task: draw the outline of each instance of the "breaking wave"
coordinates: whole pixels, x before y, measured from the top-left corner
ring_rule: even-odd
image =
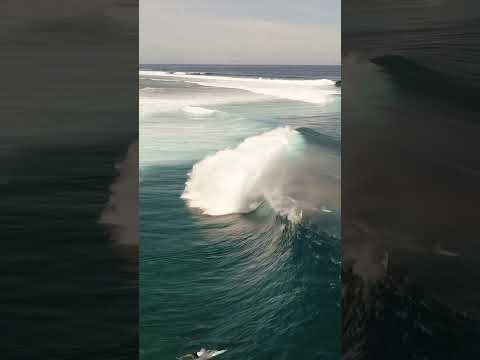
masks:
[[[339,185],[339,175],[327,174],[332,169],[339,165],[338,157],[328,153],[327,147],[313,153],[302,133],[289,127],[281,127],[261,134],[249,137],[236,147],[219,151],[195,164],[189,174],[184,191],[181,197],[187,201],[190,207],[198,208],[205,214],[215,216],[239,213],[250,213],[266,203],[278,214],[286,217],[295,223],[301,220],[304,211],[328,212],[317,209],[339,209],[339,201],[332,198],[339,192],[331,190]],[[315,173],[320,168],[323,174]]]

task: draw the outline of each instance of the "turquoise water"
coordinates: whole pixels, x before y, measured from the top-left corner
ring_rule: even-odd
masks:
[[[172,359],[201,348],[229,350],[218,359],[335,359],[340,357],[338,338],[340,330],[340,90],[334,83],[340,76],[338,67],[283,68],[279,67],[195,68],[165,68],[150,66],[140,71],[140,183],[139,187],[140,239],[140,353],[141,359]]]

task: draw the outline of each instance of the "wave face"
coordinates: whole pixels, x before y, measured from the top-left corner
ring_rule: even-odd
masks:
[[[179,74],[152,79],[152,75],[140,73],[140,252],[141,256],[140,287],[140,355],[143,360],[163,358],[167,354],[178,356],[198,348],[227,348],[229,359],[339,359],[338,334],[340,330],[340,242],[340,120],[338,96],[329,103],[315,103],[270,96],[240,89],[201,85],[187,81]],[[219,73],[222,69],[202,67],[197,72]],[[170,71],[195,72],[195,68]]]

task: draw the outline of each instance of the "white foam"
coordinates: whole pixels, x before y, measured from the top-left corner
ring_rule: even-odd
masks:
[[[139,73],[140,75],[151,74],[161,76],[165,76],[170,74],[169,72],[163,71],[153,70],[147,69],[143,69],[145,70],[140,70]]]
[[[212,93],[186,92],[188,91],[172,93],[168,93],[161,88],[149,87],[139,89],[139,107],[140,117],[150,114],[180,111],[185,108],[187,112],[193,108],[216,106],[226,104],[230,104],[250,102],[259,102],[265,100],[266,96],[261,96],[249,93],[227,93],[219,94],[220,91]]]
[[[253,211],[265,200],[269,201],[272,205],[280,204],[282,201],[274,201],[278,197],[276,193],[278,189],[275,185],[278,181],[278,177],[272,176],[272,172],[277,164],[281,163],[291,155],[291,147],[303,142],[302,135],[288,127],[282,127],[248,138],[235,148],[218,151],[213,155],[207,157],[194,165],[189,175],[182,198],[187,200],[190,207],[199,208],[207,215],[223,215],[235,213],[247,213]]]
[[[334,81],[326,79],[304,80],[280,79],[249,78],[243,77],[213,76],[182,73],[176,73],[172,74],[161,71],[152,71],[140,70],[140,76],[152,76],[175,77],[183,81],[200,85],[205,86],[238,89],[269,96],[286,99],[317,104],[324,104],[335,100],[340,91],[335,85]]]
[[[214,110],[202,107],[194,106],[186,106],[182,108],[183,111],[193,115],[200,116],[207,116],[216,113],[216,110]]]

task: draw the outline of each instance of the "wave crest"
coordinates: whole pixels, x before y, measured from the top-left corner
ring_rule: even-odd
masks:
[[[219,151],[213,155],[207,157],[194,165],[191,171],[183,193],[181,197],[188,201],[189,206],[200,209],[206,214],[215,216],[236,213],[247,213],[253,211],[266,200],[274,207],[281,202],[274,200],[280,197],[281,171],[278,166],[294,155],[298,149],[302,147],[303,141],[301,134],[289,127],[282,127],[248,138],[234,149],[228,149]]]

